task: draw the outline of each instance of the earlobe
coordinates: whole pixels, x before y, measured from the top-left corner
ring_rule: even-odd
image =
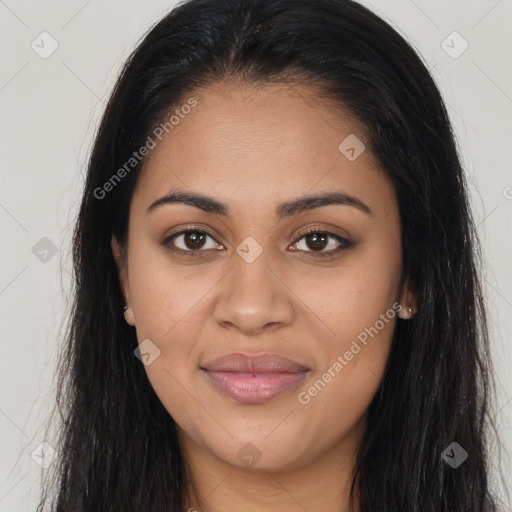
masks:
[[[127,306],[126,305],[123,309],[123,313],[126,321],[129,325],[134,326],[135,326],[134,318],[133,315],[133,311]]]
[[[401,296],[400,303],[402,307],[399,312],[398,316],[403,319],[411,319],[416,314],[417,310],[417,295],[412,289],[409,283],[409,280],[407,279],[403,287]]]

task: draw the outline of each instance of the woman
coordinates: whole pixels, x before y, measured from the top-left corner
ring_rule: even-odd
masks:
[[[477,512],[497,510],[489,484],[488,444],[490,369],[485,311],[477,268],[479,252],[463,174],[442,97],[420,58],[396,31],[366,8],[349,0],[190,0],[181,4],[151,29],[128,60],[116,84],[95,139],[74,238],[75,296],[66,349],[62,352],[58,402],[63,418],[55,476],[54,511],[268,511]]]

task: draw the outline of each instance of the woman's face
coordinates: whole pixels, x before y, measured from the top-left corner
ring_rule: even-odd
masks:
[[[127,268],[123,266],[115,238],[111,241],[129,311],[129,323],[135,326],[148,377],[159,398],[178,425],[180,442],[191,453],[202,453],[234,466],[275,471],[298,468],[329,454],[355,450],[364,429],[365,412],[378,387],[387,360],[399,305],[406,306],[406,290],[400,288],[401,258],[400,219],[394,190],[372,157],[360,126],[343,113],[319,104],[308,87],[273,85],[245,88],[233,83],[194,91],[196,107],[181,110],[179,122],[150,150],[130,207]],[[202,196],[196,205],[170,198],[151,208],[152,203],[171,193]],[[306,234],[312,228],[319,233]]]

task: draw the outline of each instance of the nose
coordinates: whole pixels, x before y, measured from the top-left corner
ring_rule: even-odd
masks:
[[[233,267],[219,284],[218,292],[219,296],[214,309],[214,320],[223,328],[235,330],[246,336],[256,336],[264,332],[271,332],[283,326],[288,325],[293,321],[295,310],[293,306],[293,293],[286,283],[286,277],[280,274],[278,266],[272,259],[270,252],[264,250],[257,259],[249,263],[237,254],[234,257]]]

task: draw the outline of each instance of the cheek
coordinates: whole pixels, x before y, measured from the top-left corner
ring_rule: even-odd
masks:
[[[377,315],[367,315],[365,320],[359,316],[356,321],[346,322],[340,321],[339,335],[321,349],[329,353],[328,363],[316,369],[314,377],[297,393],[297,411],[303,422],[301,430],[305,443],[315,443],[318,451],[327,450],[334,439],[345,438],[359,422],[364,420],[365,414],[380,384],[387,361],[396,321],[396,310],[391,308],[381,310]],[[379,318],[382,313],[385,320]]]
[[[363,330],[373,325],[393,304],[397,300],[399,288],[399,278],[401,266],[401,256],[397,247],[389,247],[383,241],[361,245],[357,250],[347,254],[338,266],[330,269],[320,269],[306,270],[297,268],[283,278],[294,283],[293,290],[304,306],[304,315],[318,319],[318,326],[336,346],[336,340],[346,341],[355,337]]]
[[[198,341],[202,337],[201,332],[204,321],[200,317],[207,314],[200,299],[208,290],[199,291],[190,286],[185,288],[164,273],[160,274],[157,270],[153,270],[145,275],[144,283],[140,288],[136,305],[137,309],[136,327],[138,341],[149,338],[158,346],[159,354],[152,364],[144,367],[152,387],[165,408],[177,423],[188,431],[194,431],[196,424],[206,421],[200,410],[201,398],[195,396],[194,379],[197,375],[197,355]],[[177,293],[172,290],[182,290]]]
[[[205,303],[201,301],[211,287],[205,280],[188,279],[183,272],[170,269],[168,262],[164,261],[154,250],[134,252],[130,264],[130,286],[131,298],[135,314],[135,327],[139,343],[149,338],[158,348],[159,354],[152,364],[144,366],[149,379],[158,396],[172,415],[178,410],[185,409],[191,392],[191,376],[197,369],[194,363],[194,349],[201,336],[202,322],[200,316],[206,314],[202,309]]]
[[[323,330],[323,338],[319,347],[326,357],[322,359],[322,365],[316,368],[314,378],[302,389],[297,401],[309,412],[310,417],[329,417],[332,421],[328,421],[321,427],[326,435],[334,430],[346,431],[363,415],[379,386],[387,361],[396,323],[398,305],[398,278],[401,262],[399,251],[387,251],[385,258],[379,258],[379,251],[369,248],[360,251],[356,259],[347,262],[346,266],[337,270],[329,281],[313,288],[311,282],[303,287],[302,293],[308,297],[310,307],[328,328]]]
[[[150,248],[146,251],[134,252],[131,263],[130,288],[137,327],[144,336],[161,340],[164,344],[180,330],[198,328],[197,320],[193,321],[197,314],[197,308],[201,306],[201,302],[212,285],[208,279],[209,272],[201,272],[201,277],[197,278],[197,269],[169,264],[168,258],[157,249]],[[181,340],[186,343],[187,339]]]

